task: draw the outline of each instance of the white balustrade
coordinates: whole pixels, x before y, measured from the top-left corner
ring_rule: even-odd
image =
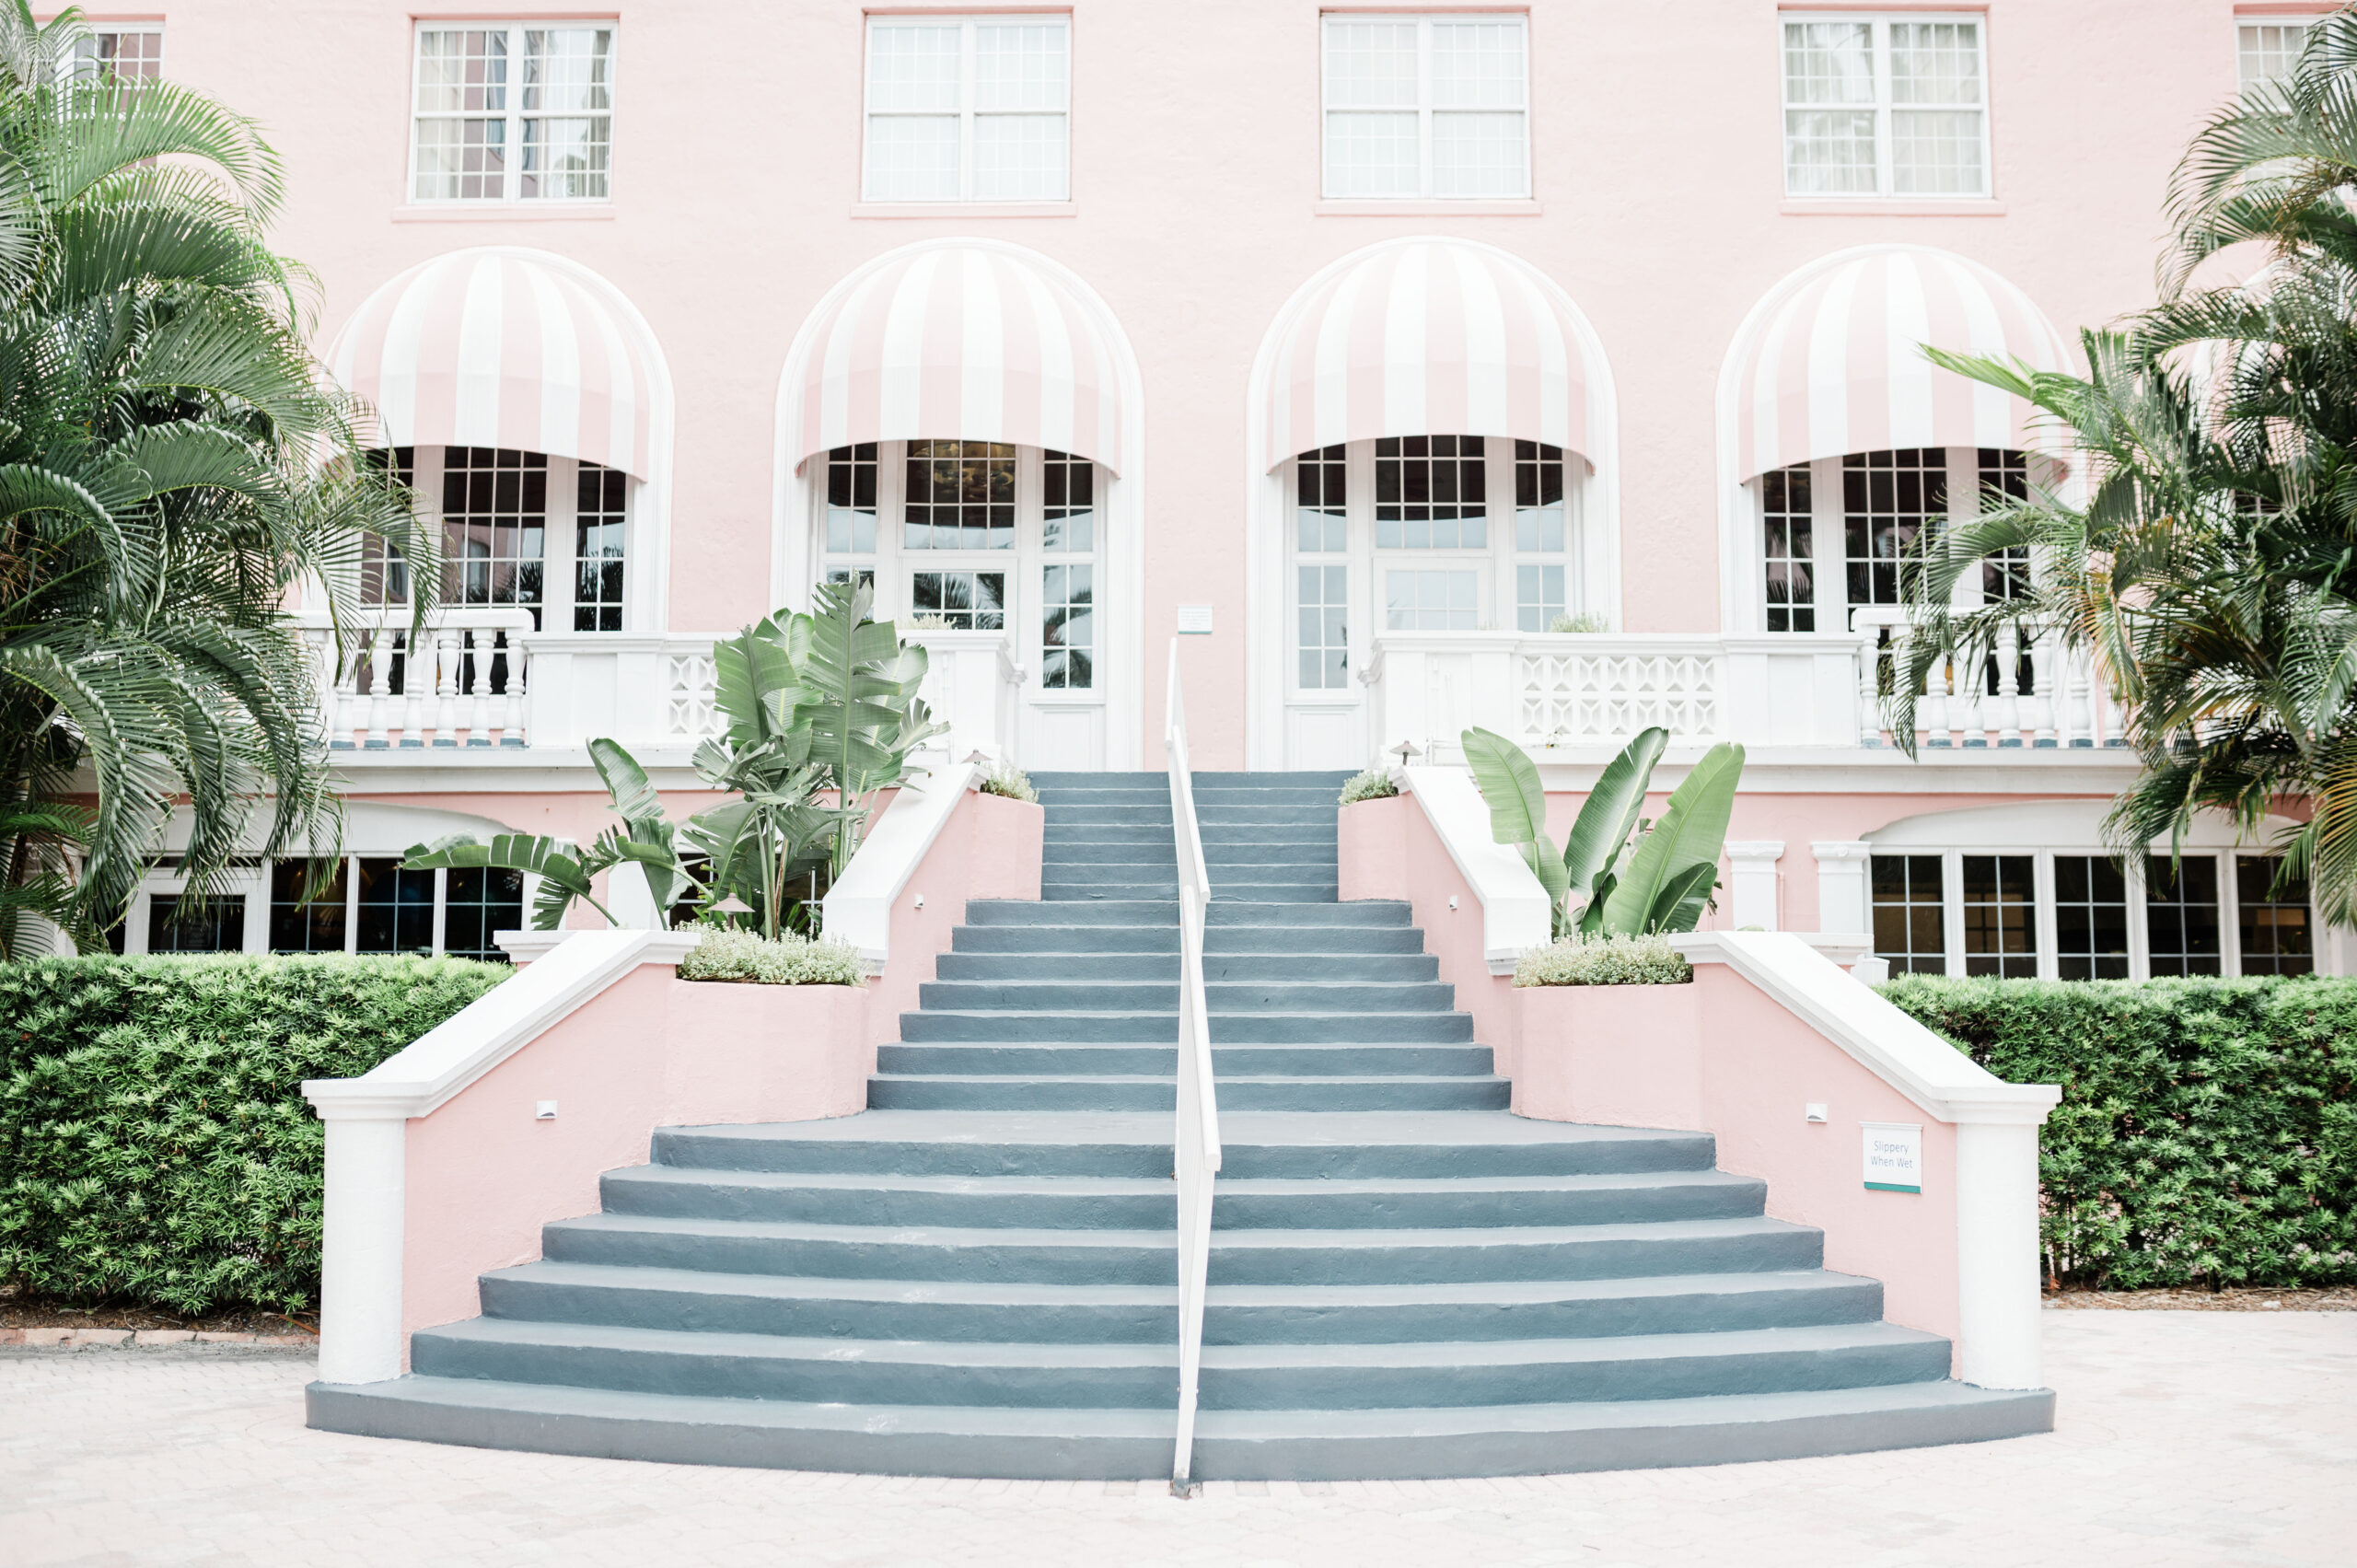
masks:
[[[469,606],[438,610],[421,632],[392,619],[340,641],[323,615],[297,615],[296,631],[310,651],[324,725],[334,747],[363,749],[523,746],[532,738],[535,675],[530,611],[512,606]]]
[[[2004,629],[1993,652],[1973,665],[1953,654],[1936,660],[1927,672],[1917,703],[1915,741],[1919,749],[1986,747],[2038,749],[2107,747],[2121,744],[2121,715],[2083,652],[2067,647],[2059,633],[2045,633],[2027,641],[2019,628]],[[1877,605],[1852,611],[1858,654],[1855,664],[1859,743],[1870,747],[1896,743],[1887,727],[1887,694],[1906,671],[1910,627],[1902,608]]]
[[[1173,637],[1169,650],[1165,736],[1179,895],[1180,957],[1174,1160],[1178,1203],[1178,1417],[1172,1486],[1180,1496],[1190,1493],[1215,1179],[1223,1159],[1202,959],[1204,925],[1212,892],[1192,796],[1190,762],[1179,665],[1180,639]]]

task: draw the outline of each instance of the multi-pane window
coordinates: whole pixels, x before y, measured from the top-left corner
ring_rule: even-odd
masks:
[[[2289,75],[2305,44],[2312,22],[2299,21],[2240,22],[2237,27],[2238,87],[2243,90]]]
[[[2243,974],[2308,974],[2314,970],[2313,934],[2305,878],[2279,879],[2282,862],[2278,856],[2238,855],[2235,859],[2237,917],[2241,966]]]
[[[1989,510],[2027,501],[2030,497],[2027,453],[2015,449],[1982,447],[1978,450],[1981,506]],[[1983,600],[1992,602],[2026,598],[2032,588],[2027,546],[2013,546],[1989,555],[1981,563]]]
[[[961,631],[1004,629],[1005,603],[1005,574],[1002,572],[962,571],[919,571],[912,574],[911,611],[916,617],[936,622],[941,629]]]
[[[493,941],[496,932],[522,929],[524,913],[524,877],[517,871],[487,868],[450,869],[447,875],[443,949],[447,956],[497,962],[506,961],[506,955]]]
[[[362,550],[361,584],[363,602],[374,605],[401,604],[409,601],[409,566],[398,550],[379,536],[372,534],[364,539]],[[415,483],[415,448],[408,447],[371,449],[368,459],[387,471],[404,488]]]
[[[1767,629],[1771,632],[1815,632],[1814,540],[1812,474],[1805,463],[1761,475]]]
[[[1941,854],[1873,854],[1870,863],[1872,912],[1875,954],[1887,959],[1893,973],[1945,974],[1946,966],[1944,930],[1944,867]]]
[[[1480,437],[1438,436],[1384,438],[1376,443],[1376,544],[1378,549],[1480,550],[1486,547],[1486,467]]]
[[[348,883],[349,861],[340,859],[332,863],[331,876],[319,883],[310,861],[290,859],[275,862],[271,872],[269,947],[274,953],[344,953],[347,949]]]
[[[127,82],[156,79],[160,76],[164,32],[160,25],[139,26],[110,23],[85,33],[75,41],[72,62],[75,73],[96,79]]]
[[[2063,980],[2125,979],[2130,975],[2129,899],[2126,878],[2119,863],[2106,856],[2059,854],[2054,857],[2057,976]]]
[[[1064,17],[937,17],[869,18],[864,195],[878,202],[1055,202],[1069,195],[1069,22]]]
[[[1960,877],[1966,973],[2016,978],[2036,978],[2037,970],[2034,869],[2032,855],[1965,855],[1961,857]]]
[[[365,857],[353,862],[357,873],[354,886],[354,950],[362,953],[431,953],[435,879],[434,871],[404,869],[399,858]]]
[[[507,449],[451,447],[443,449],[442,507],[445,540],[444,602],[454,605],[520,605],[533,610],[537,627],[544,597],[544,568],[549,496],[549,461],[544,455]]]
[[[1523,198],[1530,193],[1526,28],[1521,16],[1401,17],[1328,15],[1323,27],[1324,194],[1330,198]]]
[[[1016,447],[1006,444],[969,441],[911,442],[907,454],[901,548],[911,550],[973,550],[1014,548],[1016,529]]]
[[[422,25],[416,33],[411,195],[417,202],[601,201],[610,197],[615,32],[611,24],[581,22],[525,25]]]
[[[1841,459],[1848,598],[1851,605],[1899,603],[1900,560],[1927,522],[1946,512],[1945,453],[1940,447],[1854,453]]]
[[[1303,454],[1296,461],[1295,523],[1297,681],[1302,691],[1341,690],[1348,686],[1348,490],[1346,447],[1335,446]]]
[[[1985,196],[1989,191],[1982,23],[1977,18],[1912,16],[1884,18],[1844,16],[1785,18],[1782,25],[1782,83],[1786,192],[1793,196]]]
[[[239,897],[218,897],[199,904],[194,900],[170,895],[157,895],[150,900],[147,951],[151,953],[233,953],[244,950],[246,900]]]
[[[1096,550],[1095,466],[1089,459],[1051,451],[1042,453],[1042,589],[1040,613],[1041,685],[1043,690],[1086,690],[1094,686],[1094,563],[1058,557],[1086,556]]]
[[[584,461],[576,473],[575,631],[620,631],[622,625],[626,534],[626,473]]]
[[[1527,633],[1547,633],[1567,610],[1566,499],[1564,457],[1561,448],[1518,438],[1515,444],[1515,533],[1517,628]]]
[[[827,582],[873,582],[877,542],[879,462],[878,444],[872,442],[834,448],[828,455],[820,531]]]
[[[1392,568],[1385,571],[1386,624],[1392,631],[1470,631],[1480,629],[1480,573],[1471,569]]]
[[[2156,976],[2218,975],[2223,971],[2218,866],[2214,858],[2189,855],[2175,863],[2166,855],[2149,855],[2146,861],[2144,912],[2147,925],[2150,974]]]

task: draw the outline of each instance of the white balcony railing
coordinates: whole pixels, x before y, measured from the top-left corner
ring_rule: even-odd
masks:
[[[528,610],[474,605],[439,610],[412,652],[406,628],[380,627],[338,651],[327,623],[317,615],[297,617],[298,629],[313,652],[326,725],[336,748],[362,750],[499,747],[575,750],[604,736],[649,757],[687,750],[722,727],[714,703],[714,633],[536,633]],[[930,666],[922,695],[949,733],[933,742],[942,755],[1011,757],[1018,670],[1011,662],[1003,632],[923,631],[910,636],[927,646]]]
[[[1747,748],[1857,749],[1895,744],[1885,724],[1883,694],[1903,662],[1906,624],[1902,613],[1862,609],[1852,633],[1728,635],[1588,633],[1391,633],[1376,638],[1374,658],[1364,672],[1378,750],[1394,753],[1405,743],[1438,761],[1457,761],[1462,730],[1476,725],[1513,738],[1536,750],[1617,746],[1646,726],[1663,726],[1681,743],[1740,742]],[[2120,733],[2118,714],[2084,662],[2049,637],[2006,647],[1974,677],[1957,659],[1935,667],[1917,714],[1918,747],[2084,747],[2108,744]]]

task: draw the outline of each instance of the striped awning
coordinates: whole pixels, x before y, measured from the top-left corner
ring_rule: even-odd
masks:
[[[331,375],[375,409],[378,439],[384,446],[442,445],[512,448],[586,460],[649,477],[655,371],[609,302],[556,258],[506,248],[483,248],[442,255],[403,272],[373,293],[348,319],[326,356]]]
[[[1598,448],[1579,332],[1562,297],[1527,263],[1486,245],[1418,238],[1379,245],[1325,278],[1289,322],[1278,344],[1268,412],[1267,455],[1271,466],[1301,452],[1352,440],[1450,433],[1538,440],[1594,458]]]
[[[1118,356],[1093,319],[1063,282],[1012,250],[961,245],[921,248],[888,261],[825,307],[810,341],[794,463],[831,447],[879,440],[971,439],[1039,447],[1088,458],[1118,472],[1123,464]]]
[[[1844,251],[1800,270],[1780,285],[1760,308],[1760,329],[1735,367],[1739,478],[1816,459],[1881,449],[1956,446],[2045,449],[2052,440],[2032,427],[2030,405],[1994,389],[1932,366],[1920,346],[2023,360],[2038,370],[2061,371],[2071,363],[2065,340],[2025,293],[1987,266],[1945,250],[1918,245],[1882,244]]]

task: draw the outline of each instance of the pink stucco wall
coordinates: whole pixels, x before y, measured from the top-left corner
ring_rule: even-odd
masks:
[[[1436,231],[1492,243],[1527,259],[1567,289],[1596,327],[1617,389],[1629,628],[1707,631],[1718,621],[1713,383],[1740,319],[1775,282],[1811,259],[1869,239],[1929,242],[1985,261],[2025,289],[2066,333],[2149,302],[2165,182],[2188,134],[2235,88],[2233,0],[1987,0],[1992,196],[1935,213],[1872,202],[1835,215],[1791,210],[1782,190],[1776,9],[1757,0],[1693,0],[1675,15],[1604,0],[1530,0],[1533,202],[1512,213],[1403,205],[1374,215],[1320,210],[1318,15],[1312,0],[1080,0],[1073,7],[1072,203],[1057,215],[866,216],[859,212],[863,9],[846,0],[642,0],[620,15],[612,203],[592,208],[524,212],[421,209],[404,203],[413,6],[373,0],[304,7],[301,26],[250,0],[181,0],[168,8],[166,71],[256,117],[284,158],[291,197],[273,238],[319,276],[324,336],[374,287],[412,262],[462,247],[506,242],[556,250],[609,278],[650,321],[678,389],[670,625],[732,628],[768,610],[777,380],[793,335],[827,288],[864,261],[919,237],[981,234],[1031,246],[1070,267],[1103,296],[1138,354],[1148,409],[1144,626],[1106,630],[1161,648],[1181,603],[1213,605],[1219,625],[1189,674],[1199,764],[1241,766],[1244,726],[1243,403],[1255,349],[1282,304],[1322,264],[1376,239]],[[1149,767],[1159,758],[1161,690],[1149,679],[1142,726]],[[515,14],[467,3],[431,8],[435,17]],[[714,76],[722,59],[760,64],[743,81]]]
[[[1527,988],[1511,992],[1519,1062],[1514,1109],[1544,1120],[1700,1130],[1714,1134],[1719,1169],[1765,1179],[1770,1215],[1824,1230],[1826,1268],[1881,1280],[1888,1319],[1948,1337],[1960,1347],[1955,1127],[1933,1117],[1818,1032],[1724,965],[1701,964],[1691,987]],[[1923,1191],[1919,1194],[1870,1191],[1862,1182],[1862,1122],[1920,1123],[1923,1129]],[[1829,1121],[1810,1123],[1804,1111],[1811,1102],[1827,1105]]]
[[[1398,900],[1411,902],[1414,923],[1423,930],[1426,950],[1439,957],[1439,980],[1456,987],[1456,1006],[1473,1015],[1475,1040],[1492,1047],[1499,1074],[1513,1073],[1513,1034],[1507,1005],[1510,981],[1491,974],[1486,955],[1481,906],[1417,802],[1409,796],[1355,803],[1341,809],[1338,821],[1338,893],[1341,900]]]
[[[1045,813],[1041,806],[971,792],[955,812],[892,911],[889,943],[892,958],[877,982],[867,1027],[872,1044],[899,1040],[900,1014],[917,1008],[919,985],[935,978],[935,958],[948,948],[954,929],[964,922],[967,900],[986,899],[1039,900],[1040,886]],[[914,905],[919,893],[926,899],[922,911]]]

